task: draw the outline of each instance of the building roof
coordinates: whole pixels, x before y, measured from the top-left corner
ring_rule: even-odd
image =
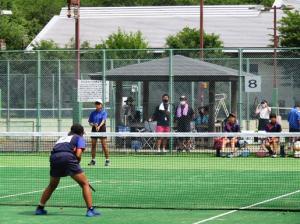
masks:
[[[80,35],[81,41],[89,41],[92,46],[100,42],[119,29],[129,32],[141,31],[148,41],[151,48],[161,48],[165,47],[166,38],[170,35],[175,34],[185,27],[199,28],[199,6],[152,6],[150,7],[82,7],[80,12],[81,18],[81,31]],[[270,43],[272,33],[273,21],[273,12],[262,10],[262,6],[253,5],[231,6],[222,6],[204,6],[204,24],[206,33],[212,33],[219,34],[224,43],[224,47],[267,47]],[[62,8],[60,15],[54,16],[32,42],[35,43],[44,40],[54,40],[59,46],[64,47],[74,35],[74,19],[67,18],[67,13],[66,8]],[[278,9],[278,19],[282,18],[282,11]]]
[[[174,55],[172,60],[173,64],[172,65],[174,80],[182,82],[189,81],[234,81],[238,80],[239,75],[239,71],[234,69],[203,61],[196,59],[191,58],[180,55]],[[170,77],[169,72],[170,57],[163,57],[165,58],[151,60],[146,62],[128,65],[122,67],[109,70],[106,72],[106,76],[107,80],[132,81],[169,81]],[[96,74],[90,74],[91,79],[101,79],[102,73]],[[250,73],[245,75],[251,75]]]

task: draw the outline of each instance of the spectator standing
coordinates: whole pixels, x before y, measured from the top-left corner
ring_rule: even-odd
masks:
[[[170,132],[170,112],[171,106],[169,102],[169,95],[167,94],[163,94],[162,97],[162,102],[157,106],[151,120],[157,121],[156,132]],[[161,144],[162,146],[162,151],[164,152],[166,152],[167,140],[167,138],[158,138],[156,144],[158,152],[160,152],[161,150]]]
[[[187,97],[183,95],[183,96],[180,97],[180,103],[177,107],[175,111],[175,119],[177,123],[177,131],[180,132],[191,132],[191,121],[195,120],[194,119],[194,111],[189,105],[187,102]],[[179,138],[178,151],[181,151],[185,149],[188,152],[191,144],[191,142],[190,138]]]
[[[122,112],[124,120],[124,125],[129,126],[133,123],[135,122],[135,114],[136,112],[134,102],[133,104],[134,100],[133,97],[129,96],[124,102],[125,102],[125,104],[122,109]]]
[[[208,114],[209,110],[208,106],[203,106],[205,107],[199,107],[198,110],[199,115],[195,118],[195,125],[197,132],[208,132],[209,112]]]
[[[289,128],[289,132],[300,132],[300,103],[296,103],[295,107],[291,109],[288,115]]]
[[[268,102],[265,100],[263,100],[257,107],[255,112],[258,116],[259,114],[259,119],[258,130],[264,131],[265,129],[265,127],[269,122],[271,111],[271,107],[268,106]]]

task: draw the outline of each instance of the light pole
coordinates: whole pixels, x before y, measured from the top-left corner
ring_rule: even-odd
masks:
[[[200,59],[203,60],[204,58],[204,50],[203,52],[204,44],[204,0],[200,0],[200,42]],[[199,89],[200,87],[200,105],[203,106],[204,106],[204,91],[206,84],[205,82],[200,82]]]
[[[68,15],[67,13],[68,18],[72,18],[72,7],[73,9],[73,16],[75,20],[75,55],[76,57],[75,74],[74,82],[75,86],[73,96],[73,123],[81,123],[82,117],[81,103],[77,101],[78,93],[77,95],[78,87],[78,80],[80,80],[80,0],[67,0],[68,6]]]
[[[204,55],[203,49],[204,47],[204,21],[203,19],[204,15],[203,17],[204,11],[204,0],[200,0],[200,50],[201,48],[200,55],[201,59],[203,59]]]

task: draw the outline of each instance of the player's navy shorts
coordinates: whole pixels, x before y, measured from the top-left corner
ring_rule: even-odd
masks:
[[[99,131],[97,131],[95,127],[92,127],[92,132],[102,132],[106,132],[106,126],[104,125],[100,127],[102,128],[99,129]],[[98,139],[96,138],[105,139],[108,137],[90,137],[93,139]]]
[[[71,153],[67,152],[59,152],[52,154],[50,157],[50,176],[54,177],[58,177],[73,176],[75,175],[83,172],[75,155]]]

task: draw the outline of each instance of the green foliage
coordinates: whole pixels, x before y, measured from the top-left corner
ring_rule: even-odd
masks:
[[[43,40],[38,43],[34,44],[33,45],[33,49],[36,50],[44,50],[59,49],[59,47],[57,43],[56,43],[52,40]]]
[[[143,36],[141,32],[139,31],[135,33],[132,32],[128,33],[125,32],[120,29],[119,28],[117,32],[110,35],[107,40],[101,42],[103,43],[96,45],[96,49],[113,49],[108,51],[107,52],[107,57],[109,58],[120,59],[139,59],[144,58],[147,54],[149,57],[149,54],[143,50],[141,51],[137,49],[145,49],[149,48],[148,42],[146,40]],[[122,49],[131,49],[133,50],[122,51]]]
[[[97,45],[96,44],[96,48],[101,49],[144,49],[148,48],[148,43],[145,39],[140,31],[133,33],[134,32],[127,33],[123,31],[119,28],[117,32],[110,35],[107,40],[103,41],[102,42],[101,44]]]
[[[285,11],[285,16],[281,19],[280,24],[279,30],[280,34],[279,38],[280,46],[283,47],[299,47],[300,45],[300,28],[299,30],[300,24],[300,15],[299,11]]]
[[[6,40],[8,49],[24,49],[30,42],[50,20],[55,15],[59,14],[61,7],[66,7],[66,0],[0,0],[0,9],[11,9],[13,12],[13,16],[6,18],[2,16],[0,20],[0,37]],[[81,6],[122,6],[142,6],[153,5],[157,6],[162,5],[198,5],[200,0],[81,0]],[[205,5],[232,4],[263,4],[269,6],[272,4],[273,0],[205,0]]]
[[[193,48],[191,49],[199,48],[200,44],[200,30],[198,29],[186,27],[179,32],[175,35],[170,35],[167,39],[167,44],[166,42],[167,47],[177,49],[186,49]],[[215,33],[209,34],[205,33],[204,36],[204,48],[223,48],[223,43],[220,39],[219,35],[213,34]]]

